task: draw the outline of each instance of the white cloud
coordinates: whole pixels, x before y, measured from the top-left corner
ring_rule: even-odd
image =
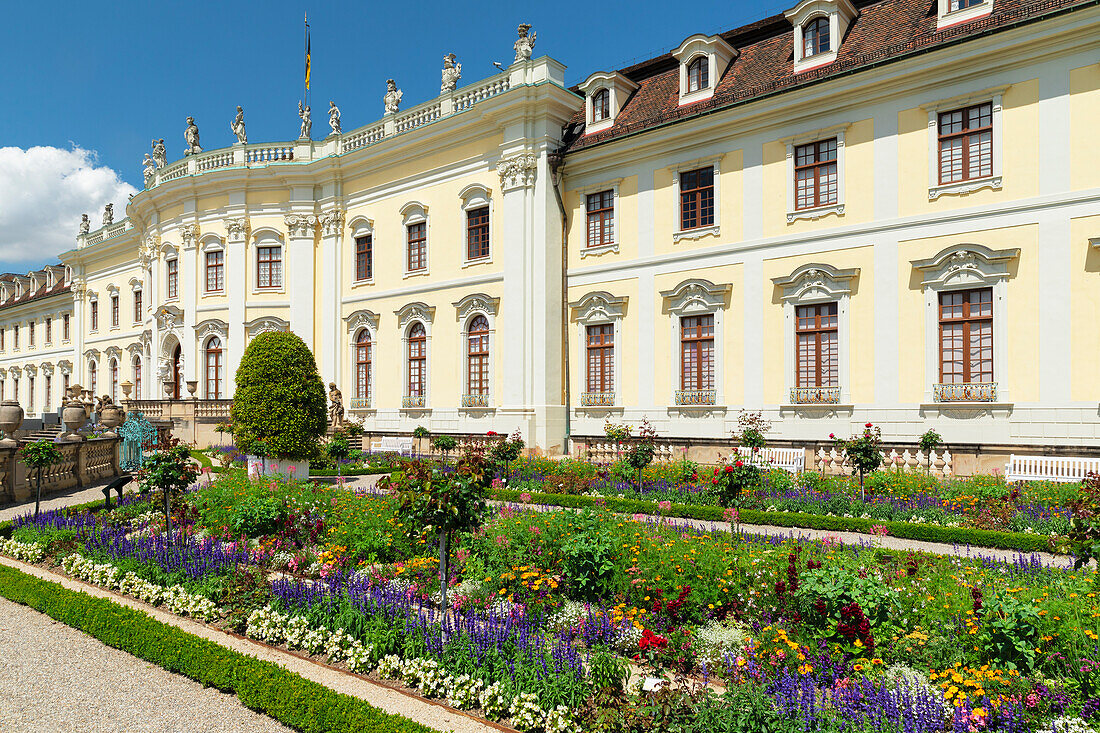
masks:
[[[114,203],[116,221],[123,218],[129,194],[136,193],[136,189],[121,179],[115,170],[98,164],[97,153],[74,146],[70,149],[51,147],[32,147],[26,150],[16,147],[0,147],[0,271],[26,271],[55,261],[59,253],[73,248],[82,212],[88,213],[94,229],[100,226],[103,208],[108,201]]]

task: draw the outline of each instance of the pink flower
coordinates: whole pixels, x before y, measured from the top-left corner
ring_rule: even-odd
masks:
[[[492,482],[492,489],[501,489],[504,484],[503,480],[499,478],[494,478]]]
[[[646,515],[642,513],[635,513],[632,518],[634,522],[645,523]]]
[[[725,510],[723,515],[726,522],[733,524],[739,523],[739,513],[736,508],[730,507]]]
[[[871,528],[871,532],[873,535],[881,537],[886,536],[889,534],[888,528],[883,525],[876,525]]]
[[[671,501],[667,500],[658,503],[658,506],[661,512],[669,511],[671,508]]]
[[[830,439],[835,439],[836,437],[834,433],[830,433],[829,436]]]
[[[520,494],[520,498],[521,502],[526,503],[531,503],[531,493],[525,492]]]

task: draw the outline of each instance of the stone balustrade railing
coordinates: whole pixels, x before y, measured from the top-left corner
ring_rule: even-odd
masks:
[[[119,438],[93,438],[85,441],[55,444],[62,457],[61,461],[43,469],[42,476],[42,496],[73,488],[82,488],[119,475]],[[32,497],[36,489],[37,473],[29,471],[19,457],[15,448],[0,448],[0,501],[24,501]]]
[[[617,447],[614,443],[610,442],[587,443],[582,454],[591,462],[598,465],[610,465],[623,457],[630,448],[630,443],[624,443]],[[655,451],[653,459],[653,463],[665,463],[679,460],[684,457],[684,447],[666,443],[658,442],[655,446]]]
[[[949,451],[931,451],[926,454],[920,450],[912,451],[905,449],[900,453],[895,449],[881,452],[882,460],[882,469],[890,470],[930,472],[934,475],[945,476],[953,476],[952,456]],[[814,455],[814,470],[828,474],[852,474],[852,469],[845,451],[837,451],[834,447],[827,450],[822,447]]]
[[[166,403],[170,400],[126,400],[126,406],[127,412],[140,412],[147,418],[158,418],[162,416],[164,412]]]
[[[229,399],[213,400],[215,399],[195,400],[195,418],[222,418],[226,419],[230,418],[233,401]]]

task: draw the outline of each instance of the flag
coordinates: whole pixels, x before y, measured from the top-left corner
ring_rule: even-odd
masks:
[[[310,88],[311,64],[311,55],[309,31],[308,23],[306,23],[306,39],[305,62],[305,88],[308,92]]]

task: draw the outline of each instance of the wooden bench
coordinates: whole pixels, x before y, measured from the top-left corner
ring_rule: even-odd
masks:
[[[755,451],[750,448],[742,446],[737,448],[738,455],[752,464],[780,469],[795,474],[803,472],[805,465],[805,450],[798,448],[766,448]]]
[[[377,441],[371,441],[370,446],[370,452],[395,453],[403,455],[408,455],[412,453],[413,445],[413,439],[402,437],[384,437]]]
[[[127,473],[117,477],[101,490],[105,497],[104,508],[110,510],[112,507],[110,495],[112,490],[116,491],[119,503],[123,495],[123,488],[133,480],[131,474]]]
[[[1035,481],[1078,482],[1084,479],[1087,474],[1094,473],[1100,474],[1100,458],[1061,457],[1041,456],[1026,456],[1012,454],[1005,470],[1006,479],[1011,482],[1016,481]]]

